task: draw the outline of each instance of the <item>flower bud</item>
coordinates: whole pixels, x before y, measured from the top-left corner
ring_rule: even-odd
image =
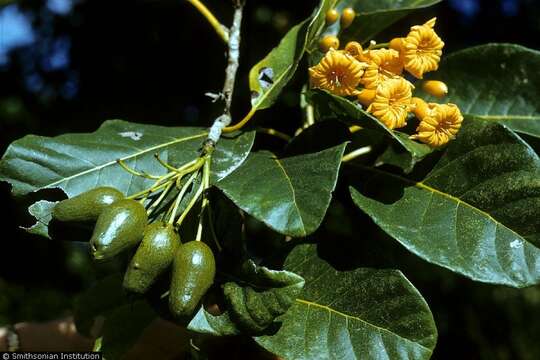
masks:
[[[335,36],[331,35],[327,35],[320,40],[319,45],[320,50],[325,53],[332,49],[336,50],[339,49],[340,44],[339,39]]]
[[[356,15],[356,13],[353,8],[348,7],[343,10],[341,18],[341,28],[343,29],[348,28],[352,24],[355,19]]]
[[[441,81],[429,80],[422,83],[422,89],[427,93],[431,95],[436,97],[441,98],[447,95],[448,93],[448,89],[447,85],[443,82]]]
[[[327,11],[326,16],[326,22],[329,26],[330,25],[336,22],[339,18],[339,12],[335,9],[331,9]]]

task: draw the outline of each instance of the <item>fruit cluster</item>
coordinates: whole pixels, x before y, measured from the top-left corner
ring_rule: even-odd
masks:
[[[319,46],[324,55],[319,63],[309,69],[311,87],[323,89],[335,95],[352,97],[391,130],[406,127],[409,114],[413,113],[420,122],[411,138],[434,147],[439,147],[454,139],[461,126],[463,118],[458,107],[453,104],[426,103],[423,99],[413,96],[414,84],[407,79],[406,71],[411,79],[422,79],[424,74],[438,69],[444,43],[434,30],[436,19],[434,18],[421,25],[413,26],[407,36],[393,39],[389,43],[376,44],[373,40],[366,50],[356,41],[348,42],[343,49],[339,50],[341,44],[337,36],[325,35],[320,41]],[[444,97],[449,90],[443,82],[431,80],[423,84],[424,91],[436,97]],[[341,29],[352,25],[352,20],[343,22],[351,14],[354,21],[354,9],[345,9],[341,17]],[[336,9],[327,12],[327,24],[335,22]]]
[[[95,260],[108,260],[122,252],[138,246],[125,273],[123,287],[129,291],[141,294],[146,293],[160,275],[172,266],[172,273],[169,297],[169,307],[172,314],[178,318],[189,317],[194,313],[201,299],[214,281],[216,265],[212,251],[203,241],[192,241],[182,244],[180,237],[173,224],[160,221],[149,223],[147,211],[142,203],[134,199],[126,198],[119,190],[109,187],[99,187],[60,202],[53,208],[53,218],[59,221],[95,223],[93,234],[90,241],[91,254]]]

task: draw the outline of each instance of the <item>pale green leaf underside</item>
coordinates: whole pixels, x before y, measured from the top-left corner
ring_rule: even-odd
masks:
[[[132,168],[152,174],[163,174],[167,171],[154,159],[154,154],[159,154],[161,158],[176,167],[196,158],[207,131],[201,128],[171,127],[137,124],[113,119],[104,123],[96,132],[88,134],[67,134],[51,138],[29,135],[11,144],[0,162],[0,180],[9,182],[12,186],[12,193],[17,196],[48,188],[60,188],[70,197],[95,187],[107,185],[115,187],[127,195],[145,189],[153,181],[132,175],[121,168],[116,162],[119,158]],[[212,168],[213,182],[217,181],[225,177],[243,162],[249,153],[254,139],[253,132],[221,139],[213,156]]]
[[[132,168],[155,175],[162,175],[168,171],[155,160],[155,153],[174,166],[179,166],[196,158],[207,133],[204,128],[170,127],[138,124],[117,120],[112,120],[104,123],[96,132],[88,134],[66,134],[51,138],[29,135],[11,144],[0,162],[0,181],[6,181],[12,185],[12,192],[16,197],[44,189],[57,188],[62,189],[70,198],[98,186],[113,186],[127,195],[140,191],[151,185],[155,181],[129,174],[117,164],[117,160],[121,159]],[[223,137],[218,144],[213,156],[211,169],[213,182],[221,180],[233,171],[247,158],[254,140],[254,132]],[[41,201],[31,206],[29,210],[38,222],[27,230],[32,233],[48,237],[48,223],[50,219],[51,203]]]
[[[411,251],[430,262],[440,265],[478,281],[521,287],[529,286],[540,282],[540,160],[531,148],[518,137],[498,124],[467,119],[459,136],[448,148],[445,154],[429,175],[422,182],[414,182],[396,175],[375,170],[377,174],[373,181],[375,187],[386,186],[388,194],[394,193],[393,198],[369,197],[370,182],[354,185],[360,192],[351,188],[353,200],[364,211],[384,230]]]
[[[280,159],[273,154],[265,151],[251,154],[243,165],[217,185],[237,206],[278,232],[292,236],[299,237],[305,236],[316,230],[322,221],[330,202],[332,192],[335,188],[345,144],[337,146],[317,153],[303,155]]]
[[[280,329],[275,335],[256,337],[256,341],[268,350],[284,358],[293,360],[334,359],[429,359],[435,345],[437,334],[432,316],[426,303],[417,291],[399,271],[361,268],[353,271],[337,271],[318,257],[315,245],[298,245],[288,258],[284,268],[299,274],[305,278],[306,282],[302,295],[285,315],[280,318],[282,322]]]
[[[250,70],[249,79],[249,83],[252,94],[252,106],[253,110],[261,110],[270,107],[277,99],[280,93],[293,76],[305,51],[316,38],[324,25],[326,10],[331,9],[337,0],[321,0],[318,6],[310,17],[295,26],[287,33],[278,46],[271,51],[265,58],[258,63]]]
[[[439,71],[426,75],[427,79],[437,79],[446,82],[449,88],[449,95],[442,100],[456,103],[463,113],[480,120],[493,121],[502,123],[515,131],[540,138],[540,70],[540,52],[517,45],[507,44],[488,44],[460,51],[443,58]],[[431,100],[435,99],[425,96]]]

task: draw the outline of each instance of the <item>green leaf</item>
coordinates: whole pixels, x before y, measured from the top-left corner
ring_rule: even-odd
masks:
[[[165,168],[160,165],[153,156],[157,153],[163,159],[175,166],[179,166],[197,157],[202,143],[206,135],[206,130],[201,128],[166,127],[160,126],[136,124],[118,120],[112,120],[104,123],[96,132],[89,134],[67,134],[52,138],[29,135],[11,144],[0,162],[0,181],[9,182],[12,186],[12,192],[16,197],[47,188],[61,188],[70,198],[97,186],[113,186],[128,195],[142,190],[151,185],[153,181],[130,174],[117,164],[116,160],[123,159],[126,164],[138,170],[157,175],[166,173]],[[248,156],[254,140],[254,132],[222,138],[217,146],[212,159],[212,182],[219,181],[236,169]],[[40,221],[29,230],[47,237],[47,222],[42,220],[50,216],[44,203],[37,203],[30,210]]]
[[[139,300],[132,303],[126,304],[115,309],[107,314],[103,327],[103,332],[101,344],[101,351],[105,359],[113,360],[122,358],[135,344],[144,330],[157,316],[153,309],[143,300]]]
[[[340,37],[343,42],[353,40],[361,43],[365,43],[373,39],[377,34],[405,16],[415,10],[422,9],[439,3],[442,0],[403,0],[399,1],[391,0],[341,0],[336,7],[340,12],[347,7],[352,7],[358,15],[350,27],[344,30]],[[340,31],[339,21],[336,24],[331,27],[331,33],[336,34]],[[406,34],[396,35],[397,38]],[[391,39],[384,39],[385,42]]]
[[[188,325],[188,330],[204,334],[207,334],[217,336],[228,336],[239,335],[242,333],[233,320],[231,320],[228,312],[218,316],[215,316],[209,313],[201,306],[198,311]]]
[[[233,201],[237,206],[278,232],[288,235],[297,237],[306,236],[316,230],[322,221],[331,199],[331,194],[335,187],[343,153],[345,148],[345,143],[338,146],[316,153],[280,159],[270,152],[265,151],[250,154],[245,163],[229,176],[217,184],[227,197]]]
[[[294,360],[329,359],[429,359],[436,342],[437,333],[433,318],[423,298],[407,279],[399,271],[362,268],[349,271],[339,271],[318,257],[315,245],[298,245],[286,260],[285,269],[299,274],[304,277],[306,282],[303,292],[288,312],[280,318],[282,323],[277,334],[258,337],[254,339],[265,348],[283,358]]]
[[[373,180],[355,185],[361,192],[351,189],[354,202],[384,230],[411,251],[426,260],[462,274],[474,280],[517,287],[529,286],[540,282],[540,159],[530,147],[517,136],[499,124],[488,122],[479,122],[466,119],[457,139],[448,147],[444,155],[427,177],[418,182],[376,169],[363,169],[377,174]]]
[[[268,108],[275,102],[283,89],[293,76],[305,51],[316,39],[323,27],[325,22],[325,15],[327,10],[333,7],[336,0],[321,0],[318,7],[310,17],[295,26],[287,33],[278,46],[271,51],[265,58],[258,63],[250,70],[249,79],[250,89],[252,93],[252,111],[256,111]]]
[[[444,81],[449,86],[449,95],[443,100],[457,104],[463,113],[478,119],[487,121],[500,122],[515,131],[540,138],[540,60],[540,52],[517,45],[505,44],[488,44],[460,51],[443,58],[439,71],[427,75],[426,79],[435,79]],[[430,101],[432,97],[425,96]]]
[[[48,230],[48,225],[52,218],[52,210],[57,203],[44,200],[41,200],[31,205],[28,209],[29,213],[36,219],[36,223],[30,227],[24,229],[30,233],[38,235],[51,239]]]
[[[70,197],[100,185],[109,185],[117,188],[127,195],[144,189],[153,181],[137,177],[130,174],[117,165],[116,160],[120,159],[133,168],[153,174],[163,174],[167,171],[153,158],[156,153],[173,165],[178,166],[194,159],[206,135],[206,130],[201,128],[171,127],[137,124],[113,119],[104,123],[96,132],[89,134],[67,134],[52,138],[29,135],[11,144],[0,162],[0,180],[11,183],[13,195],[18,196],[48,188],[61,188]],[[253,133],[222,139],[218,145],[213,160],[212,167],[214,182],[224,178],[244,161],[250,151],[254,137]]]
[[[342,121],[351,125],[358,125],[366,128],[373,129],[385,134],[389,138],[397,145],[407,151],[410,155],[410,162],[411,166],[422,159],[434,150],[428,146],[414,141],[410,139],[407,134],[389,129],[376,118],[362,109],[361,105],[352,102],[343,97],[336,96],[326,91],[320,90],[315,90],[310,93],[310,98],[314,106],[318,120],[328,120],[332,119]]]
[[[243,265],[244,274],[241,285],[234,282],[225,283],[223,287],[225,298],[228,305],[231,318],[238,323],[243,330],[249,332],[261,332],[271,325],[276,317],[284,314],[294,302],[304,286],[304,279],[292,272],[271,270],[265,267],[259,267],[252,261],[248,261]]]

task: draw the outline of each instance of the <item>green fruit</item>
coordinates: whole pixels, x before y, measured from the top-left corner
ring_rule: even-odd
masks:
[[[122,199],[105,208],[99,216],[90,242],[92,255],[95,259],[102,260],[108,259],[116,255],[126,249],[134,246],[142,240],[148,219],[146,211],[143,205],[134,200],[128,199]]]
[[[173,315],[179,318],[189,317],[194,313],[202,297],[213,283],[216,269],[214,256],[210,248],[204,243],[200,241],[192,241],[180,246],[178,249],[173,262],[173,270],[169,298],[169,308]]]
[[[52,215],[54,219],[65,222],[84,222],[95,221],[103,210],[106,207],[119,200],[124,198],[124,195],[116,189],[111,187],[99,187],[80,194],[72,198],[61,201],[54,207]]]
[[[146,229],[143,239],[129,265],[125,275],[123,285],[125,289],[138,293],[145,293],[155,281],[157,277],[165,271],[171,264],[174,258],[176,251],[180,244],[180,237],[175,231],[172,225],[161,222],[157,222],[149,225]]]

